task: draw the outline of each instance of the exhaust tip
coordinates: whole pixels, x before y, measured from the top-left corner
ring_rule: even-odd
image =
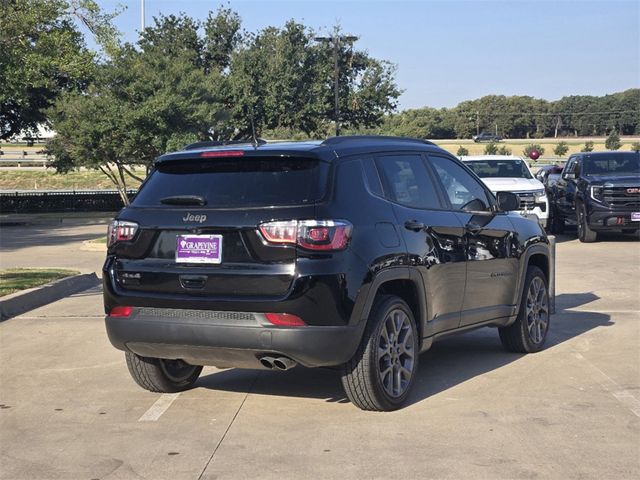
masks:
[[[296,366],[296,362],[286,357],[278,357],[273,360],[273,365],[274,367],[284,371],[292,368]]]
[[[273,369],[274,367],[274,362],[272,358],[270,357],[263,357],[259,359],[260,363],[266,368],[269,369]]]

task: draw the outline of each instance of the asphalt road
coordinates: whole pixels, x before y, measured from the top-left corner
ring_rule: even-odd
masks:
[[[529,357],[503,352],[495,330],[483,329],[443,340],[422,356],[418,380],[409,406],[395,413],[360,412],[345,399],[336,371],[296,369],[284,373],[206,368],[195,389],[176,395],[153,394],[140,389],[130,380],[122,353],[111,347],[104,332],[99,289],[87,291],[0,324],[0,479],[157,479],[316,478],[320,479],[403,478],[473,479],[514,478],[603,479],[638,478],[640,471],[640,242],[629,237],[611,237],[597,244],[580,244],[571,237],[561,237],[557,247],[557,313],[552,320],[548,349]],[[74,245],[93,231],[84,227],[59,232]],[[12,254],[28,258],[29,247],[12,247]],[[58,245],[60,252],[75,253]]]

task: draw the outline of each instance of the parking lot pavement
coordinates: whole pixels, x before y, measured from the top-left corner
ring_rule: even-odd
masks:
[[[49,267],[70,268],[78,270],[84,273],[100,272],[105,256],[104,252],[86,250],[83,245],[84,241],[106,236],[107,224],[107,219],[99,219],[89,222],[85,220],[58,222],[57,223],[42,221],[33,224],[20,222],[13,224],[3,225],[0,229],[0,269],[20,267]]]
[[[362,413],[345,400],[336,371],[296,369],[284,373],[206,368],[195,389],[178,395],[158,395],[139,389],[129,377],[122,353],[112,348],[104,332],[99,288],[84,292],[0,324],[0,479],[71,478],[94,479],[377,478],[637,478],[640,473],[640,244],[625,237],[594,244],[581,244],[571,237],[561,237],[558,244],[557,315],[553,316],[548,348],[539,354],[524,356],[502,352],[495,329],[482,329],[436,343],[431,351],[422,355],[418,381],[409,406],[395,413]]]

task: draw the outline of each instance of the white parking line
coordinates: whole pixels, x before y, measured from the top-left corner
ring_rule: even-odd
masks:
[[[162,394],[160,398],[140,417],[139,422],[152,421],[157,421],[166,411],[178,397],[181,393],[176,393],[172,394]]]
[[[634,414],[640,418],[640,401],[628,390],[624,389],[608,375],[578,352],[574,352],[574,356],[578,359],[584,361],[595,370],[600,373],[601,377],[604,377],[604,381],[599,382],[605,391],[612,395],[615,399],[627,408]]]

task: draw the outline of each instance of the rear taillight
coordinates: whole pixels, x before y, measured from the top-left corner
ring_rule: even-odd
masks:
[[[109,314],[109,316],[114,317],[128,317],[130,316],[132,311],[132,307],[128,306],[117,306],[112,308]]]
[[[138,229],[138,224],[133,222],[125,221],[115,220],[111,222],[108,228],[107,239],[107,246],[109,247],[118,242],[125,241],[129,241],[133,239]]]
[[[301,318],[295,315],[286,313],[266,313],[265,316],[268,321],[272,324],[278,326],[305,326],[306,324]]]
[[[260,225],[259,229],[262,235],[268,243],[279,244],[296,244],[304,249],[319,251],[332,251],[345,249],[348,245],[353,229],[352,224],[346,221],[338,220],[292,220],[288,221],[281,221],[267,222]]]

